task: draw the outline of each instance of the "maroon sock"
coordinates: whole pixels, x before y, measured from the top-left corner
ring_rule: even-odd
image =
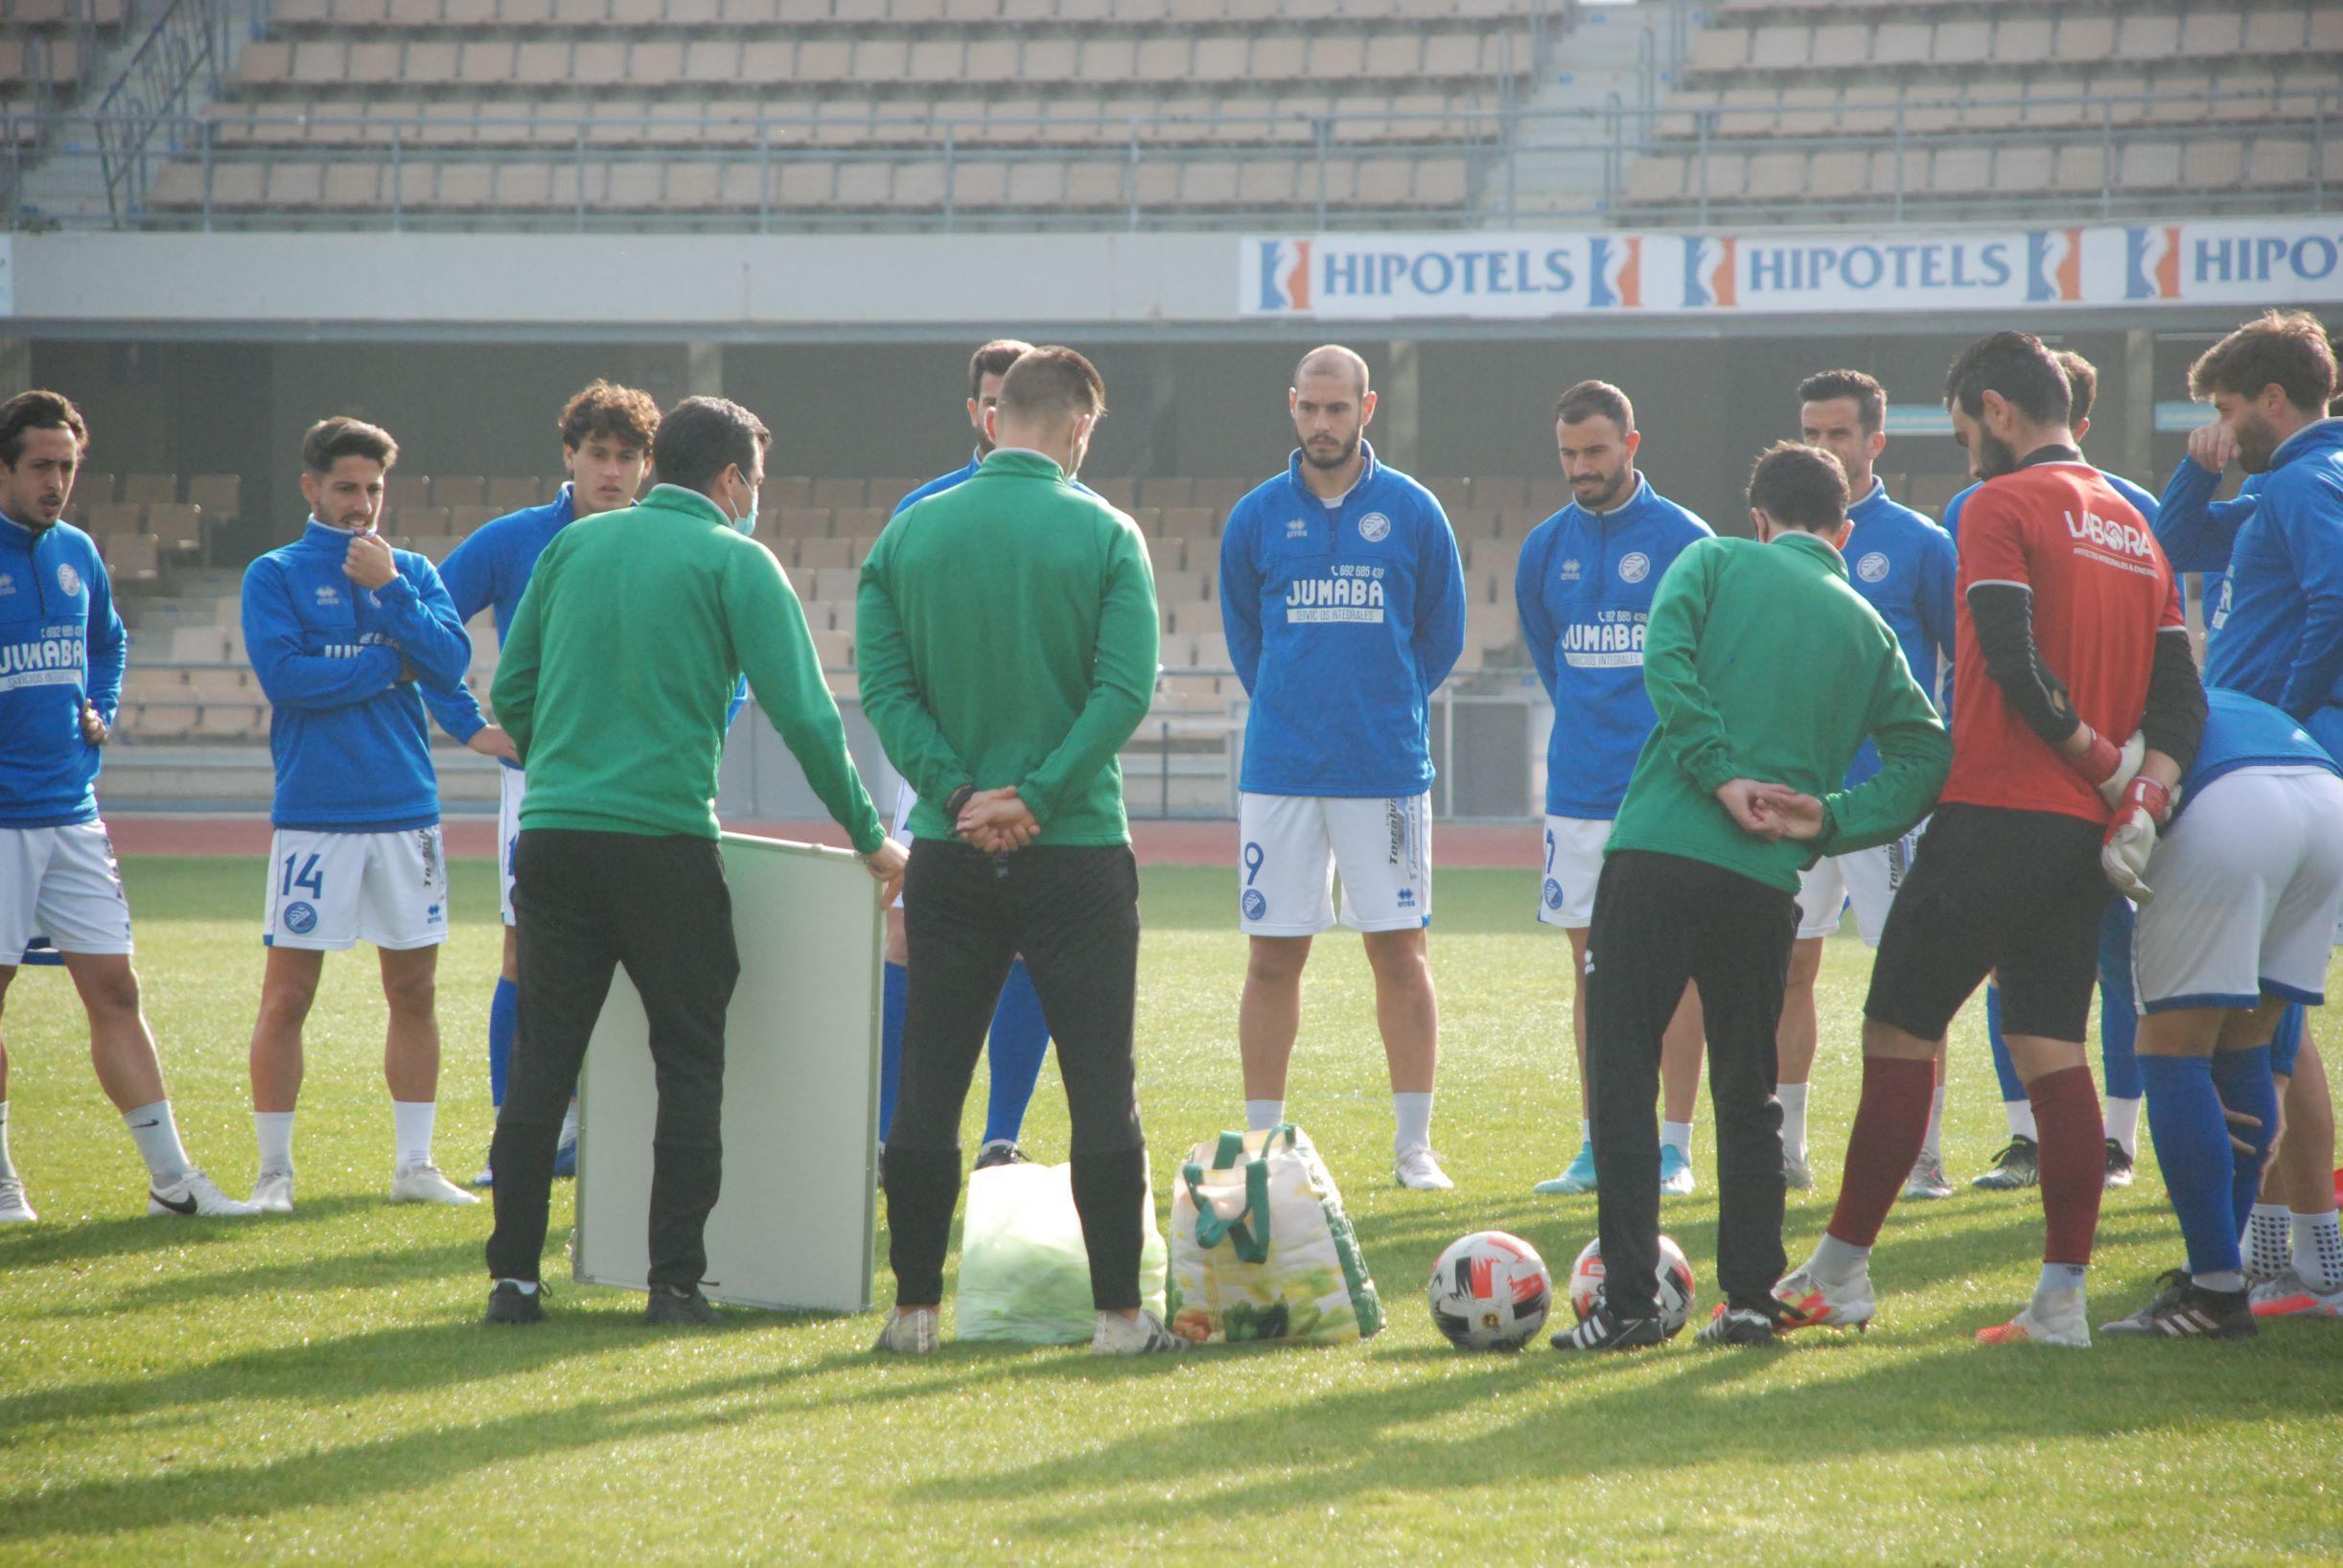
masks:
[[[2089,1264],[2103,1188],[2105,1166],[2105,1130],[2099,1097],[2088,1067],[2078,1066],[2035,1077],[2026,1085],[2037,1122],[2039,1175],[2046,1224],[2044,1262],[2080,1266]]]
[[[1867,1055],[1860,1100],[1844,1161],[1841,1189],[1827,1232],[1832,1236],[1852,1246],[1870,1247],[1921,1151],[1934,1093],[1935,1062]]]

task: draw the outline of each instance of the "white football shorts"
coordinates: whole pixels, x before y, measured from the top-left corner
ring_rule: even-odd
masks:
[[[1846,905],[1853,905],[1859,936],[1867,947],[1877,949],[1888,914],[1926,824],[1925,820],[1907,835],[1890,843],[1844,855],[1824,857],[1800,876],[1798,939],[1824,937],[1839,931]]]
[[[1290,936],[1314,934],[1335,925],[1334,881],[1340,875],[1340,923],[1367,933],[1423,928],[1431,918],[1431,859],[1428,794],[1401,797],[1328,797],[1242,793],[1240,797],[1241,861],[1241,930],[1249,935]]]
[[[278,829],[272,834],[264,944],[307,950],[341,951],[363,939],[383,949],[405,950],[444,943],[448,935],[448,878],[439,826],[391,832],[352,833]]]
[[[2133,942],[2134,987],[2141,1011],[2253,1007],[2266,997],[2321,1005],[2343,897],[2343,779],[2317,768],[2249,768],[2218,777],[2191,802],[2158,843],[2145,873],[2153,897],[2139,909]]]
[[[893,818],[891,828],[891,836],[908,851],[914,842],[909,819],[917,803],[916,794],[908,781],[899,781]],[[891,908],[898,910],[903,908],[902,894],[899,890]]]
[[[1613,825],[1612,820],[1550,816],[1545,817],[1543,866],[1538,918],[1541,923],[1560,928],[1584,930],[1590,927],[1595,892],[1603,865],[1604,848]]]
[[[521,813],[526,792],[525,772],[499,763],[500,786],[499,823],[500,914],[503,925],[510,928],[517,924],[513,897],[517,842],[521,828]]]
[[[95,956],[128,955],[133,952],[129,913],[109,835],[101,819],[69,825],[31,828],[0,828],[0,964],[15,966],[35,937],[44,935],[58,953]]]

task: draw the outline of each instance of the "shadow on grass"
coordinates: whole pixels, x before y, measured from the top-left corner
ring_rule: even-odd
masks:
[[[378,1196],[347,1194],[303,1200],[294,1214],[188,1219],[164,1215],[141,1215],[14,1228],[0,1234],[0,1266],[12,1271],[152,1251],[159,1243],[180,1248],[226,1245],[250,1236],[259,1227],[273,1232],[320,1224],[357,1211],[385,1208],[385,1200]]]

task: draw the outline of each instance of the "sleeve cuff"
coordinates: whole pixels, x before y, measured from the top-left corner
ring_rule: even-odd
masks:
[[[1046,827],[1053,814],[1044,793],[1032,781],[1029,780],[1019,785],[1017,794],[1040,826]]]
[[[854,835],[851,841],[858,855],[868,856],[878,851],[890,838],[885,823],[877,817],[874,809],[864,832]]]
[[[380,604],[403,608],[419,604],[420,597],[413,584],[402,574],[394,577],[391,582],[379,588],[370,590],[371,595]]]

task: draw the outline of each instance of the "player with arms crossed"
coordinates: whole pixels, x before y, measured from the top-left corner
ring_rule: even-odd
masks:
[[[1333,884],[1340,872],[1342,922],[1363,933],[1395,1107],[1395,1178],[1403,1188],[1451,1188],[1429,1145],[1439,1021],[1425,933],[1431,917],[1429,700],[1462,654],[1466,594],[1458,546],[1440,502],[1412,478],[1380,464],[1363,434],[1377,406],[1364,361],[1349,348],[1326,345],[1301,359],[1287,400],[1299,445],[1287,472],[1244,496],[1231,512],[1220,550],[1220,606],[1232,664],[1251,698],[1240,787],[1241,925],[1251,942],[1239,1023],[1248,1128],[1283,1122],[1287,1068],[1300,1027],[1302,976],[1313,936],[1335,923]]]
[[[2139,811],[2108,847],[2110,878],[2138,903],[2133,967],[2144,1017],[2138,1044],[2149,1126],[2187,1247],[2187,1268],[2166,1273],[2159,1295],[2132,1316],[2101,1326],[2105,1332],[2140,1336],[2245,1338],[2257,1332],[2239,1245],[2281,1119],[2269,1042],[2288,1006],[2321,1005],[2343,896],[2343,770],[2289,714],[2217,686],[2209,692],[2204,740],[2174,791],[2170,825],[2159,835],[2150,810]],[[2140,777],[2161,792],[2170,770],[2144,768]]]
[[[1644,680],[1644,629],[1655,592],[1679,553],[1713,533],[1702,519],[1659,496],[1635,467],[1640,441],[1631,402],[1617,387],[1590,380],[1569,387],[1556,404],[1556,439],[1562,468],[1575,499],[1530,533],[1519,557],[1515,593],[1525,645],[1555,710],[1548,749],[1544,868],[1538,920],[1564,930],[1570,948],[1572,976],[1582,977],[1604,848],[1641,749],[1657,722]],[[1696,1186],[1689,1152],[1703,1046],[1699,1000],[1687,987],[1682,1007],[1668,1026],[1659,1060],[1664,1116],[1660,1160],[1661,1191],[1685,1194]],[[1588,1003],[1582,980],[1573,978],[1572,1025],[1584,1110],[1578,1152],[1561,1175],[1535,1185],[1539,1193],[1583,1193],[1596,1187],[1591,1100],[1585,1098],[1589,1058]]]
[[[1748,488],[1755,539],[1696,542],[1672,565],[1652,604],[1644,672],[1659,722],[1643,748],[1605,853],[1587,961],[1605,1291],[1596,1309],[1552,1342],[1558,1349],[1628,1349],[1663,1340],[1652,1285],[1659,1263],[1659,1147],[1653,1111],[1662,1037],[1689,984],[1697,985],[1707,1028],[1719,1165],[1718,1278],[1726,1298],[1699,1337],[1706,1344],[1764,1345],[1775,1338],[1786,1166],[1775,1084],[1776,1039],[1802,871],[1818,851],[1853,853],[1903,835],[1925,811],[1943,780],[1951,750],[1929,696],[1909,676],[1896,635],[1846,582],[1847,492],[1844,471],[1827,451],[1782,443],[1760,456]],[[1883,759],[1863,784],[1838,789],[1867,740]]]
[[[2131,908],[2124,900],[2110,900],[2099,955],[2099,1030],[2105,1132],[2103,1183],[2108,1188],[2127,1188],[2133,1179],[2143,1088],[2134,1049],[2137,1024],[2130,969]],[[1987,1036],[2010,1136],[1986,1171],[1972,1179],[1971,1186],[1987,1191],[2033,1188],[2038,1180],[2037,1129],[2030,1102],[2006,1043],[1999,983],[1988,982],[1986,996]],[[2071,388],[2069,426],[2078,445],[2088,433],[2099,383],[2098,369],[2078,352],[2061,349],[2053,354]],[[2152,526],[2159,522],[2158,498],[2126,477],[2100,470],[2100,476]],[[1954,496],[1944,511],[1944,528],[1958,541],[1961,511],[1976,485]],[[2185,612],[2188,590],[2181,565],[2172,564]]]
[[[554,500],[495,519],[465,539],[437,569],[459,618],[467,624],[484,609],[493,609],[499,648],[506,637],[540,554],[559,532],[574,520],[633,504],[649,469],[651,442],[661,415],[656,402],[646,393],[596,379],[568,401],[557,423],[567,479]],[[468,688],[460,687],[447,700],[425,690],[426,703],[450,735],[499,762],[499,842],[502,955],[490,1012],[489,1055],[492,1105],[502,1106],[517,1026],[518,946],[513,897],[515,852],[527,782],[510,739],[501,728],[487,725]],[[557,1175],[574,1175],[577,1122],[574,1099],[564,1124],[555,1167]],[[472,1185],[493,1185],[493,1167],[485,1164]]]
[[[1895,634],[1914,680],[1936,702],[1940,669],[1951,662],[1957,551],[1949,535],[1930,519],[1889,496],[1873,467],[1885,447],[1886,391],[1863,371],[1833,370],[1807,377],[1798,387],[1801,441],[1836,456],[1848,479],[1850,536],[1843,547],[1849,587],[1870,605]],[[1813,1186],[1806,1138],[1809,1080],[1820,1035],[1815,992],[1826,936],[1840,928],[1844,907],[1852,904],[1862,942],[1875,951],[1916,838],[1820,858],[1800,878],[1800,924],[1792,953],[1777,1041],[1785,1178],[1790,1188],[1804,1191]],[[1903,1192],[1906,1198],[1934,1199],[1951,1195],[1942,1165],[1943,1058],[1939,1054],[1927,1135]],[[1881,760],[1867,738],[1844,780],[1851,791],[1877,773]]]
[[[290,1212],[294,1205],[293,1121],[303,1072],[303,1026],[313,1003],[325,954],[370,940],[377,948],[388,1017],[384,1070],[392,1102],[396,1148],[391,1201],[467,1205],[478,1200],[444,1178],[430,1157],[441,1042],[435,1015],[436,953],[448,935],[448,878],[420,684],[450,695],[468,672],[471,643],[434,567],[421,555],[392,549],[375,531],[397,445],[384,429],[339,416],[314,424],[303,438],[301,491],[313,509],[301,539],[256,559],[243,581],[242,616],[249,658],[272,708],[269,732],[276,779],[263,939],[268,951],[249,1056],[260,1165],[252,1201],[266,1211]]]
[[[81,413],[61,394],[35,389],[0,403],[0,1002],[4,1002],[26,950],[40,936],[60,956],[88,1017],[92,1065],[150,1171],[148,1213],[186,1216],[251,1214],[252,1206],[229,1197],[192,1164],[182,1146],[133,967],[129,910],[93,788],[116,712],[129,645],[98,548],[88,535],[60,519],[89,438]],[[0,1225],[37,1219],[8,1151],[8,1057],[0,1044]]]
[[[1890,915],[1866,1003],[1864,1082],[1837,1206],[1814,1257],[1776,1287],[1792,1325],[1865,1325],[1875,1311],[1868,1253],[1920,1149],[1935,1075],[1933,1058],[1954,1014],[1988,973],[2000,972],[2010,1048],[2039,1122],[2046,1242],[2041,1281],[2030,1303],[2010,1324],[1980,1331],[1980,1342],[2089,1345],[2083,1288],[2102,1190],[2104,1129],[2083,1046],[2109,886],[2100,862],[2101,842],[2160,810],[2162,791],[2136,774],[2144,752],[2184,769],[2195,750],[2205,707],[2174,582],[2144,519],[2079,456],[2069,425],[2069,382],[2051,352],[2030,334],[2002,332],[1972,344],[1952,364],[1944,400],[1981,486],[1969,499],[1961,537],[1953,764],[1937,808]]]
[[[2251,510],[2232,508],[2223,520],[2233,531],[2223,606],[2209,623],[2205,674],[2208,685],[2243,692],[2281,708],[2343,762],[2343,422],[2323,416],[2338,386],[2335,357],[2323,327],[2308,314],[2272,312],[2230,334],[2192,366],[2191,395],[2212,404],[2255,488]],[[2343,1313],[2343,1247],[2333,1196],[2334,1123],[2325,1067],[2294,1016],[2282,1029],[2273,1068],[2285,1077],[2285,1131],[2274,1163],[2274,1182],[2253,1220],[2252,1264],[2272,1278],[2255,1288],[2257,1314]],[[2290,1208],[2292,1243],[2286,1266],[2280,1267],[2280,1203]]]
[[[1024,1117],[1032,1097],[1048,1049],[1049,1030],[1030,975],[1022,958],[1013,961],[991,1020],[986,1049],[989,1079],[986,1127],[974,1169],[1025,1161],[1018,1143]],[[981,345],[970,357],[967,410],[976,445],[969,463],[921,485],[898,501],[890,519],[929,496],[948,491],[975,476],[995,446],[986,427],[986,415],[998,405],[1002,382],[1009,366],[1032,346],[1021,340],[1002,337]],[[883,1007],[879,1134],[883,1153],[899,1087],[905,999],[908,993],[908,941],[900,897],[887,911]],[[910,820],[917,796],[906,780],[897,791],[892,835],[908,849],[912,842]],[[1077,480],[1075,489],[1089,494]]]

